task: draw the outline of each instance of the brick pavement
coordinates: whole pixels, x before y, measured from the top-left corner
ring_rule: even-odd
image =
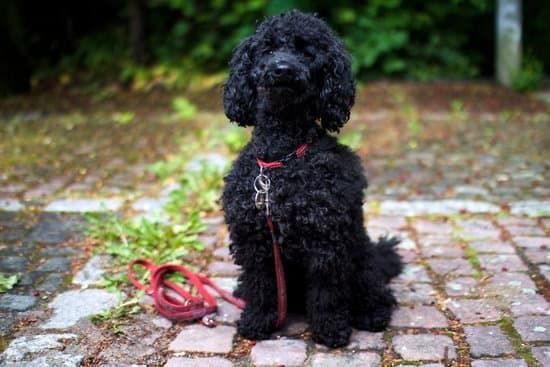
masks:
[[[117,304],[112,294],[94,286],[106,262],[105,258],[93,256],[69,282],[66,278],[85,251],[75,246],[82,237],[83,219],[80,213],[91,206],[90,201],[64,202],[65,212],[40,212],[28,219],[14,211],[1,211],[2,239],[0,268],[7,273],[26,268],[26,274],[16,288],[0,296],[0,317],[5,348],[0,361],[7,366],[38,365],[42,364],[56,366],[101,365],[105,366],[138,364],[176,366],[366,366],[404,365],[541,366],[547,365],[550,346],[550,308],[543,296],[548,280],[541,267],[548,264],[549,222],[543,218],[510,215],[506,213],[449,213],[447,203],[433,200],[425,212],[420,212],[416,202],[401,201],[400,208],[408,205],[416,211],[407,216],[397,215],[391,210],[373,211],[366,206],[367,225],[371,233],[393,232],[406,238],[398,251],[409,261],[405,273],[391,284],[400,302],[389,327],[384,333],[354,332],[349,347],[332,351],[311,341],[306,322],[299,316],[292,317],[287,325],[270,339],[248,346],[248,351],[238,352],[244,343],[236,334],[235,323],[241,311],[223,301],[216,317],[218,327],[211,329],[196,323],[186,326],[163,319],[149,309],[123,331],[127,338],[102,346],[99,356],[95,355],[93,336],[106,339],[105,332],[89,322],[87,317]],[[209,233],[217,233],[224,238],[205,238],[213,257],[208,268],[217,283],[229,290],[235,286],[238,269],[231,264],[219,218],[208,218]],[[140,325],[137,337],[129,333]],[[147,296],[142,302],[148,304]]]
[[[400,234],[404,238],[398,250],[408,264],[403,274],[391,284],[400,303],[389,328],[382,333],[355,331],[347,348],[330,350],[311,341],[307,323],[298,316],[291,317],[289,323],[269,340],[252,344],[237,337],[235,327],[240,311],[223,301],[215,318],[219,326],[211,330],[197,323],[186,325],[169,321],[156,314],[147,295],[141,299],[144,311],[132,316],[129,322],[118,325],[115,334],[90,322],[89,317],[112,307],[119,299],[96,285],[109,259],[90,255],[90,248],[83,238],[84,214],[90,211],[133,209],[136,213],[162,209],[170,188],[159,188],[145,178],[143,162],[129,163],[113,156],[98,170],[95,160],[79,171],[78,177],[42,177],[30,168],[15,168],[11,175],[22,180],[0,184],[0,274],[21,272],[23,276],[14,289],[0,295],[0,366],[211,366],[215,367],[280,366],[464,366],[485,367],[550,366],[550,315],[548,286],[550,274],[550,189],[547,163],[530,155],[529,139],[522,148],[501,146],[481,152],[473,144],[482,131],[469,126],[455,151],[445,151],[446,138],[402,154],[369,157],[364,163],[371,182],[365,212],[369,234],[376,236],[389,232]],[[202,237],[210,263],[206,267],[220,286],[229,290],[234,289],[238,269],[231,265],[220,217],[207,218],[208,234]],[[368,133],[374,137],[389,128],[385,120],[395,112],[389,110],[355,115],[375,127]],[[420,113],[424,128],[456,121],[447,113]],[[78,147],[73,159],[84,160],[96,148],[88,142]],[[548,122],[548,115],[524,113],[521,118],[537,120],[540,126]],[[488,123],[506,118],[497,114],[482,117]]]

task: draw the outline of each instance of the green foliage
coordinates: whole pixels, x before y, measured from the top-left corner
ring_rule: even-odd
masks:
[[[197,111],[197,107],[184,97],[177,97],[172,100],[172,106],[173,108],[181,119],[188,120],[193,119],[196,115]]]
[[[369,1],[345,0],[338,2],[303,0],[260,0],[244,1],[214,0],[210,1],[188,0],[154,0],[145,3],[144,13],[147,32],[145,48],[149,55],[148,65],[142,65],[133,60],[126,23],[129,14],[118,4],[119,11],[108,14],[96,28],[80,36],[73,51],[64,55],[52,70],[50,62],[43,62],[37,76],[54,73],[62,84],[80,80],[96,83],[104,78],[118,76],[119,80],[135,89],[147,89],[162,85],[169,88],[187,86],[198,75],[226,70],[232,51],[241,40],[251,34],[258,23],[266,16],[294,8],[317,13],[331,25],[342,38],[352,54],[353,69],[360,80],[381,76],[413,78],[419,80],[430,80],[440,78],[462,78],[491,73],[493,66],[487,50],[492,48],[494,28],[494,2],[490,0],[415,1],[397,0],[375,0]],[[539,69],[536,65],[526,65],[524,72],[517,79],[518,88],[528,88],[536,82]],[[540,18],[535,25],[540,28],[545,24]]]
[[[519,92],[527,92],[535,90],[539,87],[543,79],[543,67],[542,63],[532,56],[528,55],[523,58],[521,69],[512,81],[512,89]]]
[[[359,149],[361,145],[362,137],[361,133],[357,131],[351,131],[342,134],[338,136],[338,141],[342,144],[347,145],[350,149],[354,150],[358,150]]]
[[[4,293],[8,291],[14,287],[18,282],[20,278],[20,274],[18,273],[10,276],[6,276],[2,274],[0,274],[0,293]]]
[[[353,69],[360,78],[381,74],[389,76],[409,76],[423,81],[442,77],[468,77],[476,75],[479,71],[475,54],[466,52],[468,37],[468,21],[475,21],[489,13],[492,1],[487,0],[442,2],[438,1],[413,2],[402,0],[376,0],[360,6],[356,5],[354,1],[341,2],[338,8],[332,12],[326,9],[327,13],[332,14],[329,20],[343,38],[353,55]]]
[[[90,317],[90,321],[97,325],[104,325],[112,334],[116,335],[123,334],[122,326],[128,324],[127,316],[135,314],[141,311],[141,307],[139,303],[139,299],[143,294],[142,290],[132,298],[124,302],[121,301],[118,306],[113,309],[106,310]],[[120,297],[122,299],[121,294]]]

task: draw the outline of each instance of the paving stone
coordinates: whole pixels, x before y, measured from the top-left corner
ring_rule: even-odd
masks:
[[[489,194],[488,190],[484,189],[485,188],[475,186],[467,185],[459,185],[454,188],[454,192],[455,196],[460,197],[470,197],[474,198],[479,197],[487,197]]]
[[[520,236],[516,237],[513,237],[513,241],[519,245],[521,247],[526,248],[549,249],[550,247],[550,237],[531,237]]]
[[[26,186],[19,184],[15,184],[7,185],[9,184],[5,184],[0,187],[0,194],[2,195],[11,196],[20,194],[26,190]]]
[[[236,289],[237,285],[237,278],[233,277],[213,277],[211,278],[210,278],[214,283],[217,286],[222,289],[229,292],[233,292]]]
[[[395,279],[403,282],[431,282],[430,278],[424,267],[421,265],[406,264],[404,268],[402,273]]]
[[[485,299],[455,299],[457,300],[452,300],[447,303],[448,308],[452,311],[459,320],[464,323],[472,323],[501,320],[502,313],[493,306]]]
[[[476,252],[481,253],[505,253],[514,254],[515,250],[513,246],[506,242],[502,242],[480,241],[469,242],[469,247],[473,248]]]
[[[464,256],[464,250],[459,246],[430,246],[428,247],[424,247],[422,250],[423,257],[428,258],[428,257],[451,258],[459,258]]]
[[[218,228],[224,224],[224,217],[221,215],[217,215],[213,216],[209,216],[201,218],[202,223],[209,228],[214,227]]]
[[[411,226],[419,233],[422,234],[447,235],[451,235],[453,231],[453,227],[450,223],[443,221],[418,220],[417,220],[414,220]]]
[[[544,249],[530,248],[524,250],[524,254],[530,263],[537,264],[546,264],[550,263],[550,249]]]
[[[521,359],[494,359],[488,360],[473,360],[471,366],[474,367],[527,367],[527,363]]]
[[[134,211],[143,212],[161,212],[164,210],[164,206],[169,202],[169,198],[163,197],[161,198],[141,198],[134,202],[131,207]]]
[[[278,331],[273,335],[277,336],[295,336],[299,335],[303,333],[307,330],[308,326],[304,316],[301,315],[289,314],[286,322],[282,329]]]
[[[256,366],[278,366],[282,365],[286,367],[295,366],[302,366],[307,357],[306,352],[306,344],[303,340],[283,339],[279,339],[277,340],[266,340],[257,342],[251,350],[251,357],[252,363]]]
[[[541,314],[550,315],[550,303],[544,299],[541,295],[535,294],[531,294],[529,295],[522,295],[514,297],[510,301],[510,306],[511,312],[515,317],[520,316],[536,314]]]
[[[5,230],[3,229],[1,234],[0,232],[0,240],[4,241],[5,242],[14,242],[19,240],[22,239],[24,232],[18,229],[10,230]]]
[[[467,277],[460,277],[449,281],[447,281],[445,286],[446,292],[449,296],[470,296],[479,294],[478,286],[478,282],[475,278]]]
[[[471,213],[496,213],[500,211],[499,207],[493,204],[481,201],[465,200],[439,200],[429,201],[425,200],[411,201],[397,201],[387,200],[380,203],[379,212],[384,215],[402,215],[409,216],[432,215],[446,215],[459,214],[464,212]]]
[[[34,307],[38,302],[38,298],[33,296],[21,295],[8,294],[0,295],[0,310],[10,312],[20,312],[28,310]]]
[[[414,251],[404,250],[398,247],[396,248],[396,252],[401,258],[402,262],[407,263],[413,263],[417,261],[420,257],[420,255],[419,251],[415,250]]]
[[[421,365],[415,364],[400,364],[399,367],[446,367],[442,364],[438,363],[429,363],[427,364],[419,364]]]
[[[163,367],[232,367],[233,363],[225,358],[217,357],[197,358],[175,357],[171,357]]]
[[[61,200],[53,201],[44,208],[44,212],[75,212],[79,213],[94,212],[98,212],[115,211],[119,210],[122,205],[122,201],[118,199],[65,199]]]
[[[526,201],[521,201],[509,203],[510,209],[510,213],[514,215],[525,215],[531,217],[546,217],[550,216],[550,201],[538,200],[524,200]]]
[[[38,290],[42,292],[54,292],[59,289],[60,289],[63,284],[65,278],[64,274],[55,273],[51,273],[46,275],[46,276],[40,283],[37,287],[37,291]]]
[[[75,324],[79,319],[100,313],[118,304],[118,295],[103,290],[97,289],[86,289],[84,290],[71,290],[60,294],[50,303],[49,307],[53,309],[53,316],[40,328],[47,329],[66,328]]]
[[[346,348],[346,349],[363,350],[374,350],[381,351],[386,348],[386,344],[383,337],[383,332],[372,332],[356,330],[353,330],[352,334],[350,338],[350,342]]]
[[[539,227],[517,226],[507,226],[505,229],[509,232],[511,236],[543,236],[545,235],[544,231],[540,228]]]
[[[455,223],[458,227],[459,233],[463,234],[468,237],[472,237],[485,238],[483,237],[492,238],[496,236],[497,240],[500,235],[500,231],[491,221],[482,219],[457,219]]]
[[[51,367],[79,367],[84,359],[84,355],[72,355],[60,352],[55,352],[53,353],[49,353],[48,355],[39,357],[30,361],[23,362],[25,367],[42,367],[46,366]],[[10,367],[9,363],[6,367]]]
[[[215,153],[210,153],[204,154],[197,155],[190,160],[186,166],[186,171],[195,172],[202,170],[206,166],[215,168],[222,172],[226,169],[230,162],[226,156],[221,154]]]
[[[56,191],[57,191],[67,184],[70,178],[68,177],[57,177],[46,183],[45,183],[26,191],[24,195],[24,200],[38,200],[53,196]]]
[[[163,329],[168,329],[173,326],[173,322],[161,316],[155,316],[151,318],[150,321],[155,327]]]
[[[393,327],[431,328],[440,328],[447,327],[448,323],[446,318],[435,306],[416,306],[414,307],[399,307],[393,314],[390,324]]]
[[[473,357],[490,356],[499,356],[514,352],[511,342],[509,340],[498,326],[466,326],[465,328],[466,340],[470,346],[470,351]]]
[[[523,340],[528,342],[537,341],[550,341],[550,316],[521,316],[514,320],[514,327],[518,332]]]
[[[4,256],[0,258],[0,272],[5,273],[15,272],[20,271],[24,269],[28,263],[28,258],[23,257],[19,256]]]
[[[50,216],[45,216],[32,230],[29,236],[29,239],[43,244],[58,244],[66,241],[74,234],[75,230],[71,225],[71,222],[67,220],[63,220]]]
[[[399,283],[393,283],[391,287],[397,300],[399,303],[416,304],[433,304],[436,300],[434,296],[435,291],[431,285],[426,283],[409,283],[405,284]]]
[[[220,259],[228,261],[231,259],[231,255],[228,247],[224,246],[222,247],[220,247],[213,251],[212,255]]]
[[[35,353],[50,349],[60,348],[64,346],[62,340],[73,339],[78,337],[74,334],[64,333],[62,334],[49,334],[29,336],[24,336],[14,339],[3,353],[1,356],[10,362],[18,362]]]
[[[377,367],[381,365],[381,358],[377,353],[362,352],[358,353],[343,353],[339,354],[317,353],[312,355],[310,365],[312,367],[339,367],[343,366],[350,367]]]
[[[522,294],[535,294],[537,289],[534,283],[528,275],[521,273],[506,272],[502,273],[495,273],[484,288],[487,296],[510,297],[516,296]]]
[[[233,327],[223,325],[219,325],[214,328],[209,328],[205,326],[197,324],[191,324],[193,325],[186,326],[170,344],[168,350],[175,352],[194,352],[217,353],[227,353],[231,352],[233,339],[236,333],[236,329]]]
[[[477,257],[480,262],[481,267],[486,271],[491,272],[496,272],[509,271],[513,272],[518,271],[526,271],[528,270],[522,261],[517,255],[513,254],[495,254],[491,255],[478,255]]]
[[[460,259],[429,259],[428,262],[432,270],[439,274],[443,276],[450,275],[468,275],[473,274],[474,270],[471,265],[467,260],[458,258]]]
[[[536,359],[541,365],[542,367],[546,367],[550,366],[550,346],[540,346],[536,347],[532,347],[531,351],[533,355]]]
[[[548,281],[550,281],[550,265],[540,265],[539,267],[539,271],[544,278]]]
[[[205,234],[203,234],[198,237],[198,239],[203,245],[205,249],[213,250],[216,246],[218,242],[219,239],[217,235]]]
[[[456,246],[456,242],[451,235],[436,235],[432,234],[424,235],[421,234],[417,236],[419,244],[423,247],[452,247]]]
[[[447,336],[442,335],[420,334],[415,335],[398,335],[393,337],[393,345],[394,351],[398,353],[404,360],[440,360],[444,358],[447,350],[447,355],[448,359],[455,359],[456,355],[455,348],[453,344],[452,339]]]
[[[209,264],[207,268],[207,273],[211,275],[226,276],[234,276],[240,274],[240,267],[231,262],[214,261]]]
[[[405,218],[400,216],[376,216],[368,219],[367,228],[377,228],[397,230],[405,228],[407,226],[407,222]]]
[[[530,227],[538,225],[536,219],[531,218],[519,217],[506,217],[504,218],[498,218],[496,219],[497,223],[504,227],[513,226],[517,227],[520,226],[525,226]]]
[[[24,209],[25,208],[23,204],[18,200],[5,198],[0,198],[0,211],[6,211],[10,212],[15,211],[20,211]]]
[[[96,255],[90,258],[83,268],[78,271],[73,278],[73,283],[78,285],[85,286],[96,284],[103,279],[106,267],[110,264],[110,257],[103,255]]]
[[[223,300],[218,300],[218,307],[215,318],[214,318],[217,322],[234,323],[239,320],[242,310],[241,310],[232,304],[227,302]]]
[[[82,253],[82,249],[78,248],[74,248],[66,246],[51,245],[44,247],[40,250],[39,256],[43,258],[53,257],[68,256],[73,256],[78,255]]]
[[[35,269],[35,271],[42,272],[67,272],[71,270],[71,260],[67,258],[63,257],[54,257],[47,260]]]

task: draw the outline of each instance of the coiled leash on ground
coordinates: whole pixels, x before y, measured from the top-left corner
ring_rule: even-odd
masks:
[[[144,291],[153,298],[156,309],[162,315],[169,319],[187,321],[202,318],[205,325],[211,327],[216,325],[211,320],[205,319],[206,315],[217,312],[217,301],[204,286],[209,286],[217,292],[223,299],[241,309],[245,307],[245,301],[235,297],[229,292],[222,289],[206,276],[194,273],[182,265],[172,264],[155,265],[151,260],[145,259],[133,260],[128,266],[127,273],[130,282],[137,288]],[[285,163],[293,159],[302,157],[308,148],[308,144],[303,144],[290,154],[280,160],[272,162],[266,162],[256,158],[260,173],[254,180],[255,198],[255,204],[258,210],[265,209],[266,222],[272,237],[277,291],[277,318],[275,324],[276,328],[282,327],[287,318],[287,298],[285,276],[278,243],[276,237],[275,228],[270,211],[269,193],[271,182],[269,178],[264,172],[269,169],[284,167]],[[180,273],[186,278],[191,286],[195,287],[200,296],[195,296],[179,285],[166,279],[165,276],[171,273]],[[149,271],[150,282],[149,286],[139,282],[134,273],[134,267],[140,265]],[[171,296],[167,290],[173,291],[185,301]]]

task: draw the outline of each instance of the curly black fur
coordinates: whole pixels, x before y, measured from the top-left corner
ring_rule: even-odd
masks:
[[[259,171],[255,157],[268,161],[277,160],[292,152],[301,144],[309,143],[305,156],[289,161],[284,168],[268,170],[267,174],[271,178],[270,201],[273,220],[276,225],[286,276],[290,310],[305,311],[311,326],[314,340],[331,347],[338,347],[348,343],[352,327],[375,331],[385,329],[396,302],[387,283],[401,272],[402,264],[393,247],[399,242],[394,239],[380,239],[377,244],[370,240],[363,226],[363,190],[368,186],[358,157],[326,132],[337,132],[347,121],[354,101],[355,91],[349,56],[342,43],[329,27],[317,16],[292,11],[265,19],[254,33],[237,47],[230,63],[230,75],[224,90],[224,106],[227,117],[242,126],[254,126],[251,142],[243,149],[226,178],[222,199],[225,217],[232,243],[230,248],[235,261],[243,269],[236,294],[247,302],[239,323],[239,334],[251,339],[266,339],[273,330],[276,317],[276,287],[271,235],[266,224],[265,212],[255,208],[253,182]]]

